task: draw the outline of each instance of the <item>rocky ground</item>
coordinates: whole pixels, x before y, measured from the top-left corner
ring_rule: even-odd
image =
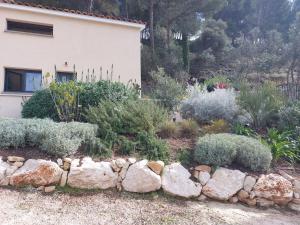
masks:
[[[168,224],[194,224],[221,225],[225,224],[244,225],[300,225],[300,215],[287,210],[264,210],[251,208],[240,205],[225,204],[216,202],[203,203],[196,201],[187,201],[166,197],[162,193],[156,194],[139,195],[124,193],[118,193],[114,190],[94,193],[82,193],[65,189],[50,195],[43,194],[33,190],[18,191],[7,189],[0,189],[0,224],[3,225],[51,225],[63,225],[67,224],[76,225],[108,225],[112,224],[123,225],[132,224],[136,225],[143,224],[151,225]]]

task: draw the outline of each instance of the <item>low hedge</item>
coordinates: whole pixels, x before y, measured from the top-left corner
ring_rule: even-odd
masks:
[[[211,165],[216,166],[225,166],[230,165],[234,162],[254,171],[265,171],[269,169],[272,159],[271,149],[263,144],[258,140],[253,138],[242,136],[230,134],[215,134],[202,137],[198,141],[194,155],[194,160],[199,163]]]
[[[0,148],[21,147],[29,146],[34,147],[38,147],[42,150],[52,155],[63,156],[73,154],[79,149],[81,145],[89,142],[96,138],[97,130],[97,126],[89,124],[75,122],[67,123],[57,123],[47,119],[0,119]]]

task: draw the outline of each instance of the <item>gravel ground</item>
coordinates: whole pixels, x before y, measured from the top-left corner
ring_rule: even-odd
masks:
[[[260,210],[246,207],[242,205],[234,205],[224,204],[216,202],[202,203],[195,201],[188,201],[165,197],[163,194],[135,195],[127,193],[117,193],[113,191],[109,191],[94,193],[57,193],[50,195],[42,194],[32,190],[18,191],[7,189],[0,189],[0,225],[7,225],[78,225],[111,225],[109,224],[123,225],[132,224],[136,225],[183,224],[189,225],[194,224],[221,225],[225,224],[244,225],[300,225],[300,215],[286,210]]]

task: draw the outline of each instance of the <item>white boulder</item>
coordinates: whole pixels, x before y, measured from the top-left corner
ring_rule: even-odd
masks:
[[[118,177],[113,171],[109,162],[95,162],[90,158],[87,157],[82,160],[81,165],[79,159],[72,160],[70,171],[68,177],[67,183],[70,187],[84,189],[106,189],[116,187]]]
[[[197,183],[194,182],[190,179],[191,175],[188,170],[187,170],[179,163],[174,163],[174,164],[166,166],[163,171],[162,178],[162,187],[164,191],[165,192],[172,195],[187,198],[195,197],[199,197],[200,196],[202,187],[201,184]]]
[[[249,193],[251,192],[253,188],[256,183],[256,179],[255,178],[251,176],[247,176],[244,182],[244,190],[248,192]]]
[[[208,182],[203,188],[203,193],[209,197],[213,199],[226,201],[227,200],[228,200],[243,188],[245,178],[245,174],[238,170],[232,170],[224,168],[221,168],[216,170],[212,177]]]
[[[131,165],[127,171],[125,178],[122,182],[123,189],[129,192],[144,193],[155,191],[160,189],[161,187],[161,177],[154,172],[147,166],[148,160],[144,160]]]
[[[5,186],[9,185],[9,178],[18,168],[17,166],[11,165],[5,162],[0,158],[0,186]]]

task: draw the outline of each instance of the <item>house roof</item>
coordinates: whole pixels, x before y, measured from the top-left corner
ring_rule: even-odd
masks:
[[[3,3],[19,6],[22,6],[35,8],[49,10],[67,13],[77,15],[94,17],[96,18],[103,19],[119,21],[123,22],[132,23],[143,25],[145,25],[145,23],[143,21],[125,18],[126,17],[121,17],[106,15],[94,13],[92,13],[84,11],[74,10],[62,8],[58,8],[50,6],[38,4],[23,2],[12,0],[0,0],[0,4]]]

